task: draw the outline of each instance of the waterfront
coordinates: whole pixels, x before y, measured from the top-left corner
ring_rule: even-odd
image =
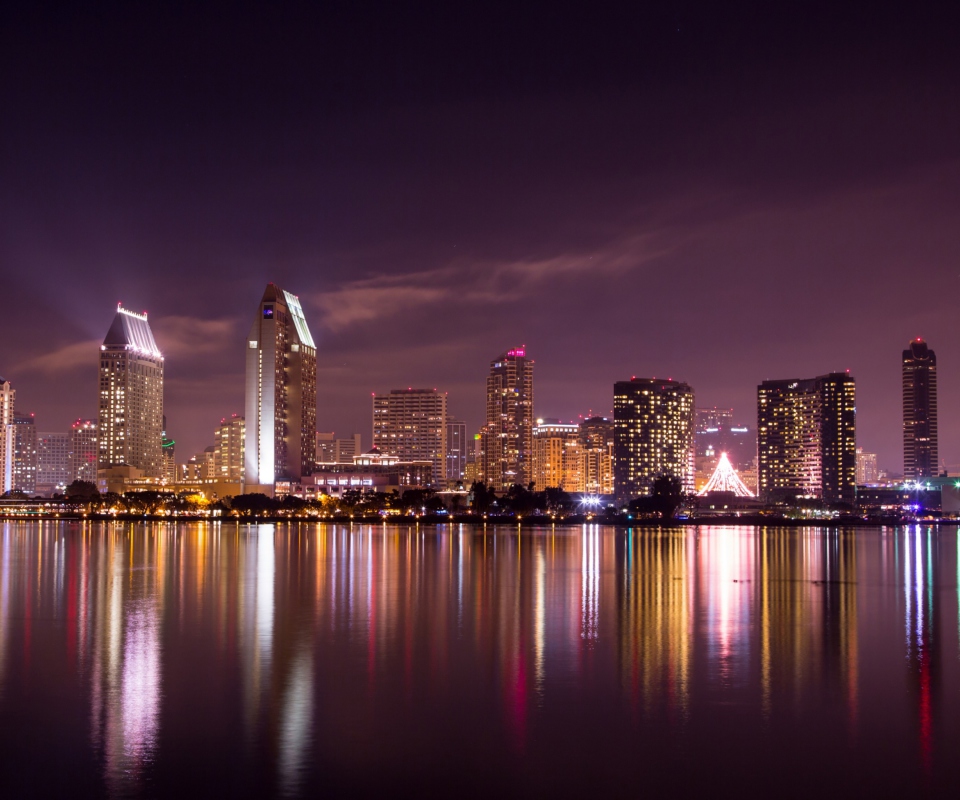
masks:
[[[718,792],[725,795],[952,794],[960,789],[952,758],[960,743],[960,638],[958,634],[958,533],[956,527],[864,528],[545,528],[311,524],[3,522],[0,529],[0,787],[3,796],[303,796],[324,795],[625,796]]]

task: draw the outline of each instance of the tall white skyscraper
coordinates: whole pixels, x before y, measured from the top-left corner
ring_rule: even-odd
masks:
[[[245,407],[245,491],[272,494],[277,481],[296,481],[312,473],[316,448],[316,408],[317,384],[316,347],[298,298],[270,282],[265,290],[247,339]]]
[[[100,360],[98,435],[99,439],[99,464],[101,468],[119,465],[129,465],[142,471],[144,477],[160,479],[163,475],[162,447],[164,359],[155,342],[146,313],[138,314],[118,306],[117,313],[101,347]]]
[[[0,376],[0,495],[13,489],[13,461],[14,453],[13,430],[12,426],[14,413],[15,390],[11,388],[11,383]]]

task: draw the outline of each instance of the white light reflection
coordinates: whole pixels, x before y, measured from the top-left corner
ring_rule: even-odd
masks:
[[[303,782],[312,740],[313,692],[313,662],[311,649],[308,644],[302,644],[295,657],[282,706],[279,739],[279,764],[280,794],[284,796],[297,796]]]
[[[600,536],[596,525],[588,526],[584,525],[582,534],[581,595],[581,638],[591,642],[596,640],[598,636],[599,600],[599,560]]]

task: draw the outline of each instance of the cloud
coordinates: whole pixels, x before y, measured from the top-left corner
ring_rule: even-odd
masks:
[[[67,345],[49,353],[31,358],[17,366],[16,371],[20,373],[40,373],[49,375],[60,374],[79,369],[94,371],[97,367],[101,340],[88,340]]]
[[[209,319],[181,316],[165,316],[150,320],[158,346],[167,359],[174,358],[185,362],[198,357],[207,358],[212,355],[222,354],[230,349],[238,347],[238,339],[236,333],[237,320],[232,318]]]
[[[347,282],[333,291],[315,295],[311,298],[322,314],[322,326],[334,332],[339,332],[356,325],[400,314],[408,314],[424,307],[449,302],[465,305],[520,303],[549,282],[563,279],[631,271],[666,254],[667,249],[654,243],[653,234],[643,234],[617,241],[598,251],[542,258],[497,261],[460,259],[440,268],[413,272],[397,276],[384,275]]]

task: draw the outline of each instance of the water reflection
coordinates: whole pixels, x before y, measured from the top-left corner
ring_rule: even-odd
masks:
[[[678,767],[679,752],[718,773],[748,769],[751,750],[770,746],[768,760],[783,769],[800,768],[800,752],[823,747],[809,781],[842,767],[852,775],[885,746],[896,752],[898,786],[922,779],[930,788],[953,784],[947,755],[959,742],[960,647],[958,535],[931,528],[842,530],[743,527],[526,529],[397,526],[4,524],[0,526],[0,727],[24,734],[7,746],[11,758],[46,737],[40,721],[53,715],[78,755],[77,776],[98,775],[91,788],[114,797],[218,790],[235,796],[304,795],[341,780],[380,789],[399,776],[408,781],[441,762],[447,775],[534,774],[561,794],[572,794],[584,756],[603,764],[614,752],[633,753],[622,766],[697,786],[695,776]],[[734,738],[745,743],[741,751],[725,747]],[[31,772],[33,782],[56,779]]]

